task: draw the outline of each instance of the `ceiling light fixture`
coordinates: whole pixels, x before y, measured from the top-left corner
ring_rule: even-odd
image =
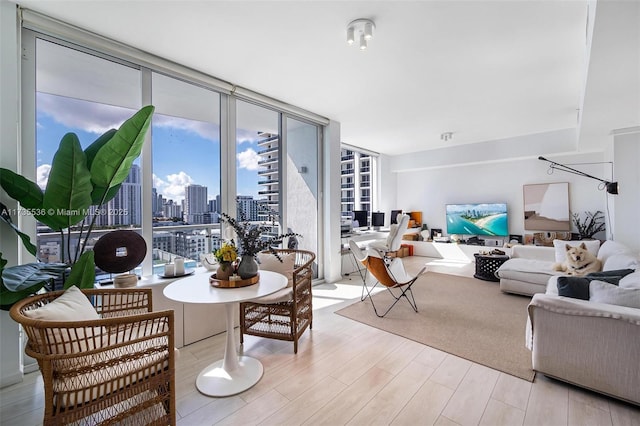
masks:
[[[440,135],[440,139],[446,142],[447,141],[451,139],[452,139],[453,133],[454,132],[445,132]]]
[[[373,32],[375,28],[374,22],[368,19],[361,18],[353,21],[348,25],[347,30],[347,43],[350,45],[354,44],[357,36],[359,41],[358,45],[360,50],[366,50],[368,46],[368,42],[373,38]]]

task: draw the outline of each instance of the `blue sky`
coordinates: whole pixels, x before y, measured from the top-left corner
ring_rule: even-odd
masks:
[[[220,147],[218,126],[215,124],[155,114],[153,125],[153,165],[154,185],[164,197],[179,202],[184,198],[184,186],[191,184],[207,185],[209,199],[213,199],[220,193]],[[76,132],[82,146],[86,147],[105,131],[111,128],[117,128],[122,121],[132,115],[136,111],[122,108],[41,93],[37,93],[37,181],[44,188],[53,157],[64,134],[68,132]],[[236,160],[236,167],[238,171],[237,194],[257,196],[258,187],[257,162],[257,135],[250,132],[239,130]]]

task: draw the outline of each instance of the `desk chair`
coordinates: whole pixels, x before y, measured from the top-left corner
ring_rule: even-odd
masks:
[[[361,300],[368,298],[370,299],[375,312],[378,317],[384,317],[396,304],[403,296],[408,302],[415,312],[418,312],[417,306],[411,290],[412,286],[420,275],[426,270],[426,265],[414,276],[408,274],[404,268],[404,265],[401,258],[395,258],[389,262],[385,261],[382,254],[376,250],[370,249],[365,252],[352,240],[349,243],[351,250],[356,259],[366,267],[365,273],[362,277],[363,281],[363,289]],[[379,313],[372,297],[371,293],[378,284],[384,285],[391,295],[396,300],[381,314]],[[369,273],[377,281],[370,289],[367,285],[367,277]],[[396,295],[392,289],[396,289],[401,291]]]
[[[400,249],[402,242],[402,238],[408,227],[410,216],[406,214],[401,214],[397,216],[397,224],[391,224],[389,234],[386,239],[377,240],[371,243],[369,247],[384,253],[385,257],[389,252],[394,252]]]

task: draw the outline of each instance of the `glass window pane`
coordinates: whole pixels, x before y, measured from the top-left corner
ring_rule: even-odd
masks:
[[[84,149],[107,130],[118,127],[141,106],[140,71],[120,64],[41,39],[36,39],[36,150],[37,182],[42,189],[46,187],[53,158],[63,136],[70,131],[78,136],[81,145]],[[86,246],[91,247],[100,236],[114,228],[125,227],[139,231],[142,217],[141,206],[141,180],[139,159],[132,166],[130,174],[117,195],[102,208],[102,213],[97,216],[94,229]],[[71,238],[63,243],[59,235],[39,223],[37,237],[39,255],[43,261],[67,261],[76,257],[80,235],[78,226],[72,227]]]
[[[195,267],[200,260],[200,255],[211,251],[218,246],[219,234],[220,172],[220,95],[216,92],[160,74],[152,73],[152,99],[156,109],[152,126],[153,187],[152,192],[154,274],[164,273],[164,264],[172,261],[177,257],[184,257],[186,268]]]
[[[266,222],[271,223],[270,215],[280,216],[280,172],[279,168],[280,148],[280,139],[278,131],[279,114],[275,111],[246,102],[238,100],[236,104],[237,112],[236,152],[237,166],[236,198],[238,211],[237,218],[242,212],[247,220],[255,222]],[[278,235],[281,231],[278,222],[270,232],[274,235]]]

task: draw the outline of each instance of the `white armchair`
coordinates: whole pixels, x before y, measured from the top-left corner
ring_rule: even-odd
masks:
[[[374,241],[369,244],[369,248],[375,249],[385,255],[390,252],[394,252],[400,249],[402,242],[402,238],[408,227],[410,216],[406,214],[397,215],[397,224],[391,224],[388,238]]]

